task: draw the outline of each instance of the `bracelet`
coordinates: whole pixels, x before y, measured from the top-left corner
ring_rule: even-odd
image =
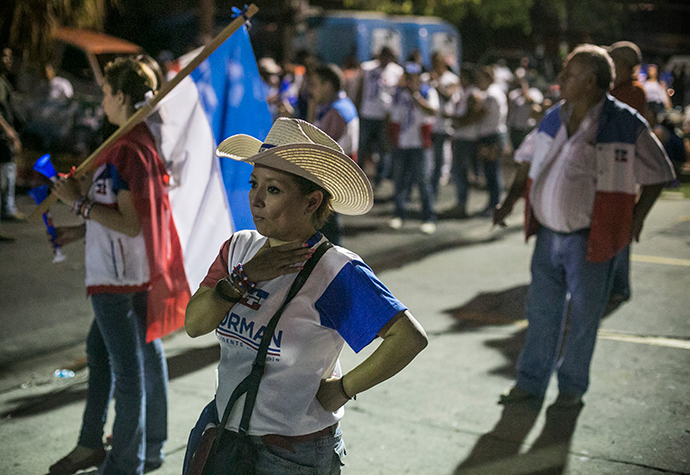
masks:
[[[341,393],[346,399],[351,400],[356,400],[356,393],[355,395],[351,397],[345,392],[343,380],[344,380],[344,376],[339,379],[339,388]]]
[[[84,219],[90,219],[90,214],[93,207],[95,203],[89,200],[85,200],[85,202],[82,206],[80,212],[80,213]]]
[[[238,264],[238,265],[234,267],[230,277],[235,285],[239,286],[239,290],[241,290],[243,294],[252,290],[256,287],[256,283],[250,281],[247,276],[243,268],[242,264]]]
[[[222,299],[230,303],[236,303],[240,301],[243,296],[243,293],[239,292],[232,283],[229,276],[219,280],[214,288],[215,293]],[[236,297],[232,296],[225,292],[225,287],[229,287],[232,292],[235,293]]]
[[[79,216],[81,208],[86,200],[87,200],[86,196],[80,196],[75,202],[72,208],[72,211]]]
[[[73,206],[73,210],[78,216],[82,216],[85,220],[90,218],[90,213],[95,203],[90,200],[84,196],[82,196],[76,200]]]

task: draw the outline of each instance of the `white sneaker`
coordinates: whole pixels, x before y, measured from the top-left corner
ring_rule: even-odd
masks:
[[[425,222],[421,224],[420,228],[421,232],[425,233],[426,234],[432,234],[436,232],[437,227],[435,223],[433,222]]]
[[[393,229],[398,230],[402,228],[403,222],[401,218],[397,217],[395,217],[389,221],[389,227]]]

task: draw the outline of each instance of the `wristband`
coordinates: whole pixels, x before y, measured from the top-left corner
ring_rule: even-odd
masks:
[[[85,200],[84,203],[81,208],[80,212],[81,216],[85,219],[90,219],[90,214],[93,207],[95,203],[89,200]]]
[[[72,210],[75,214],[80,215],[81,213],[81,209],[87,199],[86,196],[80,196],[75,202],[72,208]]]
[[[236,303],[240,301],[243,295],[243,294],[239,292],[231,282],[229,276],[219,280],[214,288],[215,293],[222,299],[230,303]],[[230,295],[235,293],[235,296]]]
[[[344,380],[344,376],[339,379],[339,387],[340,391],[343,396],[344,397],[349,400],[356,400],[356,393],[355,395],[351,397],[345,392],[343,380]]]

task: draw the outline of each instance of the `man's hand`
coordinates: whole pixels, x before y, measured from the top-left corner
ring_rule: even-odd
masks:
[[[639,217],[634,214],[631,229],[630,242],[634,241],[639,243],[640,237],[644,222],[644,217]]]
[[[512,207],[508,207],[504,205],[498,205],[494,210],[493,220],[493,224],[499,226],[506,227],[505,219],[509,216],[512,211]]]
[[[243,264],[243,268],[248,279],[252,282],[260,282],[270,280],[282,275],[299,272],[302,267],[300,264],[305,262],[313,255],[314,250],[308,247],[302,242],[292,242],[283,245],[272,247],[264,247],[248,262]]]

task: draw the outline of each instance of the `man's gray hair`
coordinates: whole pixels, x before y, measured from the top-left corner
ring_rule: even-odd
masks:
[[[575,48],[568,57],[568,61],[575,59],[583,61],[590,67],[596,78],[597,87],[604,91],[610,91],[615,76],[615,70],[613,61],[605,48],[590,44],[583,44]]]

